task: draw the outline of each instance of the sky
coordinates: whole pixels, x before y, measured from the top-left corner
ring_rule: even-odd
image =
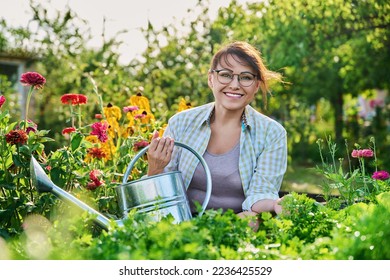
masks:
[[[88,43],[88,46],[93,47],[101,46],[102,41],[103,19],[106,19],[104,30],[106,38],[112,38],[120,31],[127,29],[126,33],[116,37],[124,42],[117,51],[120,53],[120,62],[127,63],[138,56],[142,54],[146,47],[146,42],[139,28],[147,26],[148,20],[157,28],[172,23],[178,23],[182,18],[196,16],[188,14],[187,10],[194,7],[199,0],[35,0],[34,2],[41,3],[47,8],[49,13],[53,13],[57,10],[63,10],[67,5],[81,18],[87,20],[90,26],[93,37]],[[29,6],[29,0],[0,0],[0,17],[6,20],[7,24],[16,27],[26,27],[28,21],[32,18]],[[230,0],[210,0],[210,17],[215,19],[219,7],[225,7],[229,5]],[[248,2],[245,0],[240,0],[239,3]]]

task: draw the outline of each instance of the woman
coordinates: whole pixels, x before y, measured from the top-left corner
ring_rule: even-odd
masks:
[[[182,172],[184,182],[190,202],[197,201],[201,204],[206,192],[206,180],[205,173],[199,161],[191,152],[181,148],[174,148],[174,140],[186,144],[203,156],[209,167],[212,177],[212,194],[207,208],[220,209],[232,209],[241,217],[254,216],[262,212],[281,212],[278,195],[287,164],[287,150],[286,131],[280,124],[268,117],[258,112],[249,105],[254,99],[257,92],[261,89],[264,104],[269,90],[268,81],[273,78],[280,80],[279,74],[268,70],[265,66],[258,51],[248,43],[242,42],[235,42],[225,46],[214,55],[208,75],[208,84],[213,93],[215,102],[183,111],[173,116],[169,121],[163,137],[159,138],[157,133],[153,137],[148,152],[148,175],[154,175],[165,171],[178,170]],[[193,211],[194,205],[190,204]]]

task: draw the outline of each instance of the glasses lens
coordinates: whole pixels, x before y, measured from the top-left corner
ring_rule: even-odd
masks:
[[[246,87],[252,85],[255,79],[255,76],[253,74],[249,73],[241,73],[239,76],[239,81],[242,86]]]
[[[223,84],[227,84],[231,82],[233,80],[233,76],[232,72],[226,70],[222,70],[217,72],[218,81]]]

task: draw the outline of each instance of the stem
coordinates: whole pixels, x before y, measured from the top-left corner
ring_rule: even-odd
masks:
[[[71,126],[74,127],[75,127],[74,122],[74,116],[73,107],[70,103],[69,105],[70,107],[71,121]]]
[[[25,112],[25,116],[24,129],[27,129],[27,123],[28,117],[29,105],[31,98],[33,90],[34,89],[33,86],[31,86],[28,93],[26,103]]]
[[[373,144],[374,159],[375,167],[375,171],[378,171],[378,164],[377,160],[376,149],[375,138],[373,137],[371,137],[370,140]]]
[[[81,106],[80,105],[76,105],[78,106],[78,124],[80,130],[81,127]]]

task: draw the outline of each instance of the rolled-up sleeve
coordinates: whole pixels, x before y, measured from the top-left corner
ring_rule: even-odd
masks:
[[[251,164],[247,164],[247,166],[253,166],[252,174],[246,174],[252,177],[249,181],[247,186],[244,186],[244,190],[246,197],[242,205],[244,211],[250,211],[253,204],[260,200],[269,199],[275,200],[279,198],[278,194],[280,189],[287,166],[287,137],[285,129],[281,126],[278,125],[266,132],[263,147],[261,151],[258,155],[252,155],[252,157],[248,157],[243,160],[251,160],[255,161],[255,165]],[[256,147],[251,150],[256,152]],[[259,145],[256,141],[253,145]]]

